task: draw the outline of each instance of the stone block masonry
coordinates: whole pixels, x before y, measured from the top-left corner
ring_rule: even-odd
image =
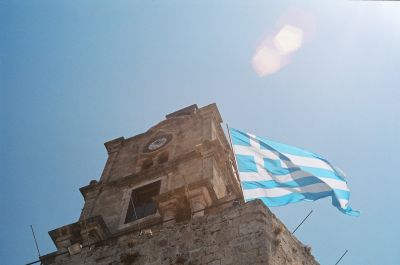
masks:
[[[268,209],[258,200],[242,204],[243,198],[238,177],[235,170],[234,157],[227,139],[221,126],[222,118],[215,103],[200,108],[192,105],[167,115],[165,119],[141,134],[128,138],[120,137],[105,143],[108,158],[99,181],[94,180],[80,189],[85,201],[83,209],[78,221],[52,230],[49,234],[57,248],[55,252],[39,257],[43,265],[133,265],[137,264],[160,265],[182,264],[191,265],[263,264],[272,265],[288,264],[293,265],[311,265],[318,264],[310,253],[310,249],[303,246]]]
[[[299,242],[261,201],[255,200],[242,205],[227,204],[224,209],[219,208],[205,215],[168,226],[161,224],[151,227],[151,232],[144,233],[144,231],[125,232],[110,236],[104,240],[83,248],[80,253],[71,256],[69,252],[59,253],[53,253],[41,258],[44,265],[51,265],[66,264],[84,265],[133,265],[137,264],[158,265],[184,264],[189,265],[226,265],[230,264],[241,265],[318,265],[308,248]]]

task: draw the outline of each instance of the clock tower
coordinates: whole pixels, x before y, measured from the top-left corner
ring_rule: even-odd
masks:
[[[120,137],[105,143],[108,156],[100,181],[94,180],[80,189],[85,201],[79,220],[74,223],[55,229],[49,233],[58,251],[39,257],[42,264],[99,264],[103,265],[130,264],[212,264],[317,264],[305,247],[290,234],[286,229],[260,201],[243,202],[239,181],[235,171],[233,156],[229,143],[221,126],[222,119],[215,103],[201,108],[192,105],[167,115],[166,119],[157,124],[144,133],[128,138]],[[297,261],[307,263],[291,263]]]

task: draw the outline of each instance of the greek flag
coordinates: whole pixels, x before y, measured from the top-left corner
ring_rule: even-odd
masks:
[[[350,192],[343,174],[326,160],[319,155],[308,151],[243,132],[230,128],[230,134],[239,172],[240,179],[243,190],[245,200],[261,199],[268,206],[280,206],[301,201],[313,201],[330,196],[332,199],[332,204],[342,212],[354,216],[358,216],[359,212],[351,209],[349,205]]]

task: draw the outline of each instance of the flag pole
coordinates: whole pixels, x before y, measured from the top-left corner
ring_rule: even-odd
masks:
[[[228,135],[229,141],[233,156],[234,164],[233,168],[234,168],[235,173],[239,182],[239,186],[242,193],[243,199],[243,201],[245,201],[244,196],[243,188],[242,188],[240,180],[239,173],[237,169],[238,168],[237,163],[236,157],[234,151],[232,142],[231,137],[229,126],[226,122],[226,124]]]

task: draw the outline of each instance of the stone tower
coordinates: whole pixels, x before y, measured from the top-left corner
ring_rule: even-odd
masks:
[[[215,103],[201,108],[193,105],[167,115],[165,119],[144,133],[127,139],[121,137],[104,143],[109,156],[99,181],[94,180],[88,185],[80,189],[85,201],[79,221],[48,232],[58,250],[39,258],[44,265],[73,264],[127,265],[132,264],[207,264],[211,265],[234,264],[248,265],[253,264],[318,264],[311,255],[309,249],[301,244],[269,210],[259,200],[243,203],[239,182],[234,168],[233,157],[229,143],[221,126],[222,119]]]

